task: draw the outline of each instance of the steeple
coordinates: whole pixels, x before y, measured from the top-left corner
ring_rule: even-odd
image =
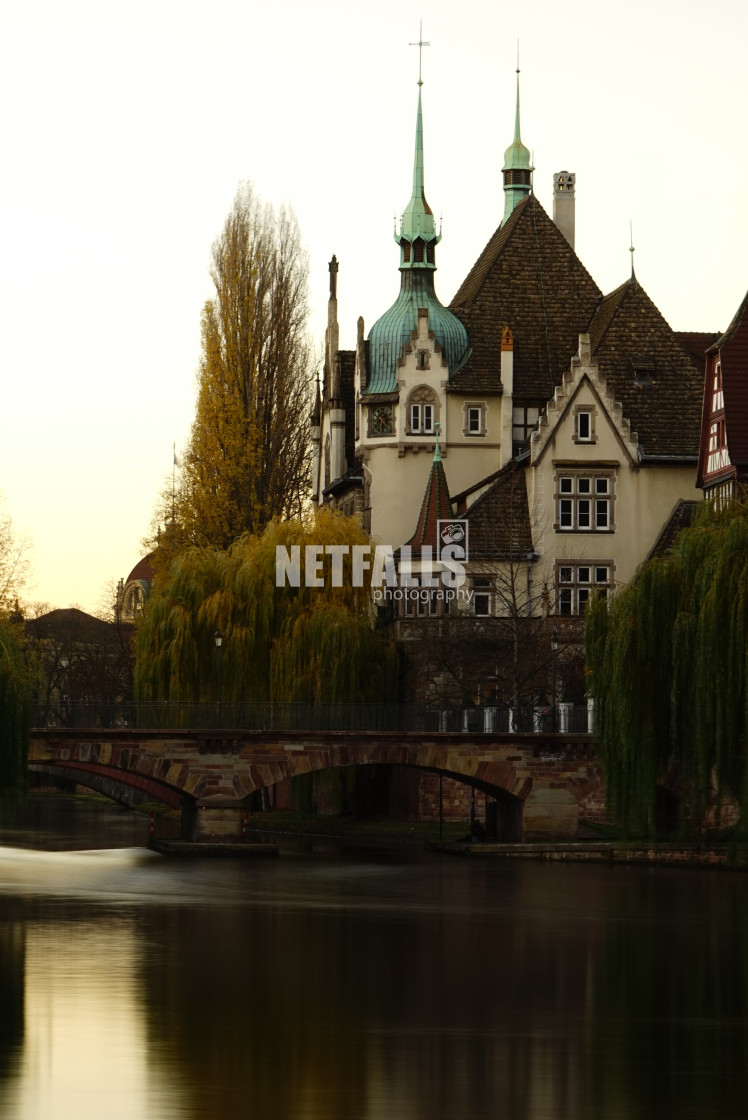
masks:
[[[435,247],[441,239],[441,233],[437,234],[433,213],[425,197],[424,182],[424,167],[421,81],[419,72],[419,84],[412,194],[410,199],[402,215],[399,235],[395,232],[395,238],[401,249],[400,269],[422,269],[435,270]]]
[[[421,68],[419,63],[419,87],[412,191],[410,200],[402,215],[399,234],[395,232],[394,237],[400,248],[400,292],[396,301],[374,324],[369,334],[368,382],[366,388],[369,394],[398,392],[397,365],[410,343],[413,332],[418,330],[419,311],[427,311],[428,327],[441,351],[451,379],[469,357],[469,341],[466,329],[459,319],[439,302],[434,289],[435,247],[441,239],[441,233],[437,234],[433,213],[425,198],[424,177]],[[421,38],[417,45],[421,48],[428,45]]]
[[[439,446],[439,421],[436,423],[436,444],[430,472],[427,481],[418,521],[414,534],[406,543],[414,556],[420,555],[424,546],[430,547],[433,558],[438,554],[437,528],[439,520],[448,520],[454,516],[452,503]]]
[[[503,187],[505,194],[505,208],[502,225],[506,222],[516,205],[532,192],[532,173],[534,169],[531,164],[530,150],[521,142],[520,127],[520,101],[519,78],[520,70],[517,66],[517,84],[514,140],[505,152],[503,174]]]

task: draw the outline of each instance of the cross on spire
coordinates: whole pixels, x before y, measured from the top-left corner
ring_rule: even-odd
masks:
[[[410,46],[419,46],[419,76],[418,83],[419,87],[423,85],[422,78],[422,50],[424,46],[430,46],[430,43],[422,41],[422,21],[419,22],[419,41],[409,43]]]

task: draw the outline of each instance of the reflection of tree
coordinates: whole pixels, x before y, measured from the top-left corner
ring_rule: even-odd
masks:
[[[13,1073],[24,1035],[25,934],[21,924],[11,921],[0,924],[0,1082]]]
[[[737,1115],[734,1104],[745,1092],[748,1057],[748,972],[745,966],[745,931],[748,920],[748,902],[741,877],[715,879],[707,873],[661,871],[654,875],[636,873],[620,884],[605,925],[604,952],[592,991],[588,1099],[590,1116],[630,1116],[642,1120],[679,1116],[698,1118]],[[681,879],[685,873],[691,878],[687,889]],[[688,896],[688,911],[683,913],[683,897]]]
[[[409,868],[380,882],[382,856],[376,856],[370,870],[359,860],[326,867],[295,861],[291,874],[279,863],[269,870],[243,869],[246,893],[258,897],[261,908],[174,910],[150,915],[147,938],[162,949],[146,958],[144,984],[149,992],[151,1046],[163,1061],[178,1065],[194,1120],[214,1120],[218,1116],[251,1115],[254,1120],[304,1116],[334,1120],[387,1115],[403,1120],[432,1120],[436,1117],[494,1118],[499,1101],[513,1120],[538,1120],[535,1097],[539,1078],[545,1095],[554,1100],[565,1085],[572,1116],[580,1088],[589,939],[581,937],[575,917],[563,921],[565,890],[552,869],[504,866],[498,881],[493,867],[464,877],[463,869],[423,878]],[[538,878],[544,882],[549,905],[537,915]]]

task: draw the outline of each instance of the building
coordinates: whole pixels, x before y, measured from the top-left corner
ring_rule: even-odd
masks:
[[[312,419],[316,451],[314,501],[361,514],[375,541],[398,547],[412,542],[433,477],[436,456],[453,516],[462,518],[469,529],[469,597],[448,609],[464,620],[544,619],[572,634],[591,594],[606,594],[619,583],[628,582],[684,502],[694,499],[702,420],[703,354],[714,336],[676,335],[637,280],[632,261],[630,275],[615,291],[604,295],[574,252],[575,175],[565,170],[554,175],[553,219],[533,194],[530,153],[521,141],[518,80],[513,143],[506,150],[503,171],[504,215],[448,307],[441,304],[435,291],[436,249],[441,238],[425,195],[422,102],[419,82],[412,192],[398,231],[400,290],[395,301],[366,333],[359,319],[355,351],[340,351],[337,317],[337,261],[333,257],[324,378]],[[507,698],[507,673],[483,670],[507,700],[520,686],[515,678]],[[446,608],[426,598],[413,609],[432,618],[443,618]],[[738,350],[738,327],[719,341]],[[401,608],[401,635],[407,635],[407,607]],[[538,674],[530,673],[522,688],[535,688]],[[476,698],[475,679],[466,689]]]
[[[746,295],[726,332],[712,342],[707,350],[697,485],[703,489],[705,497],[721,503],[736,496],[736,491],[748,485],[748,317],[746,313],[748,299]]]

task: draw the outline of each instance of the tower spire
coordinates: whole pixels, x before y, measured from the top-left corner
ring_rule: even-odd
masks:
[[[512,143],[505,151],[503,174],[503,187],[505,194],[505,208],[502,225],[506,222],[516,205],[531,193],[533,168],[529,149],[521,142],[520,119],[519,44],[517,55],[517,78],[514,138]]]
[[[417,112],[412,192],[411,197],[402,215],[399,235],[395,232],[395,239],[401,247],[401,268],[422,268],[434,270],[435,266],[434,247],[441,239],[441,234],[437,234],[433,213],[425,197],[422,101],[422,48],[431,44],[422,40],[422,24],[418,42],[409,44],[419,47],[419,67]]]

